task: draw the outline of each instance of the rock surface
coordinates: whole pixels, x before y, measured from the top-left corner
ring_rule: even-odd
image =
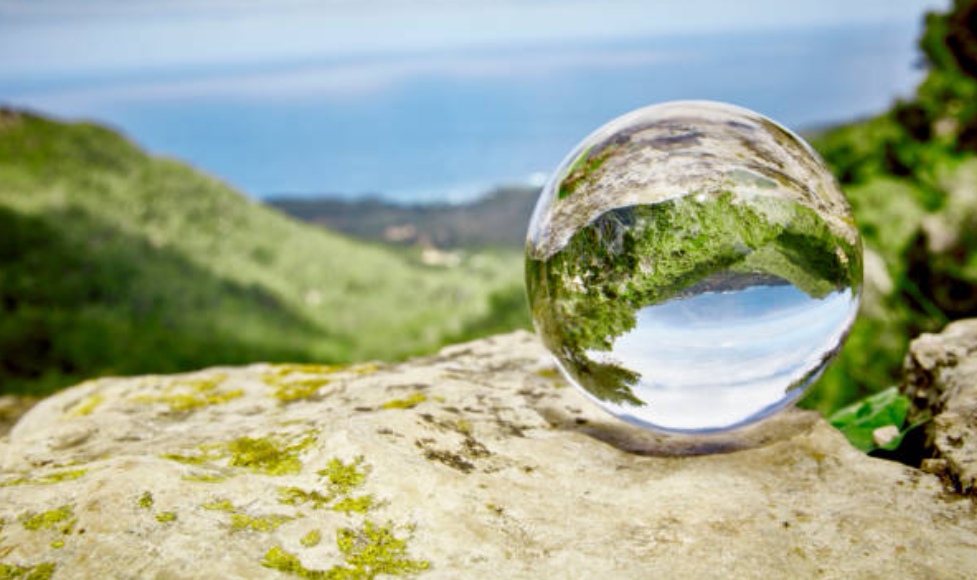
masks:
[[[923,334],[911,343],[905,366],[905,383],[902,390],[913,402],[913,421],[931,415],[932,421],[927,424],[927,442],[954,485],[962,492],[977,492],[977,318],[950,323],[940,334]]]
[[[648,434],[603,415],[558,376],[534,336],[518,333],[444,349],[438,356],[396,364],[346,367],[262,365],[209,370],[187,375],[98,380],[82,384],[37,404],[0,444],[0,577],[23,575],[100,578],[368,578],[387,573],[436,578],[650,578],[890,577],[911,578],[972,578],[977,565],[977,509],[971,499],[948,492],[936,476],[859,453],[837,432],[811,412],[789,412],[760,427],[727,438],[677,439]]]

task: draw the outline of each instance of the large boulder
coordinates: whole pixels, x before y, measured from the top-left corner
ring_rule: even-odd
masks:
[[[923,334],[912,342],[905,363],[905,380],[902,390],[913,402],[911,421],[927,421],[927,447],[934,457],[926,463],[930,470],[947,476],[952,484],[961,492],[977,492],[977,318],[950,323],[940,334]]]
[[[599,411],[560,378],[534,336],[518,333],[444,349],[438,356],[397,364],[344,367],[263,365],[208,370],[186,375],[96,380],[70,389],[37,404],[0,443],[0,577],[187,578],[367,578],[384,574],[463,578],[698,578],[855,577],[972,578],[977,566],[977,510],[971,499],[948,492],[938,477],[900,464],[862,455],[814,413],[791,410],[761,426],[728,436],[697,439],[658,436],[621,423]]]

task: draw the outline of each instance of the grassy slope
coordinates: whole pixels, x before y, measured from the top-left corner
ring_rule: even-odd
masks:
[[[928,72],[912,100],[896,102],[888,112],[863,122],[833,129],[813,138],[812,143],[824,157],[846,190],[866,247],[866,281],[861,313],[838,360],[826,373],[803,403],[826,412],[871,392],[880,391],[900,381],[902,362],[910,339],[922,332],[939,331],[948,321],[977,316],[977,29],[977,0],[955,0],[946,13],[928,13],[919,45],[928,66]]]
[[[149,157],[117,133],[89,123],[66,124],[8,110],[0,116],[0,391],[47,391],[87,376],[171,371],[211,364],[269,360],[343,361],[378,357],[394,358],[434,348],[452,338],[477,332],[489,311],[489,300],[510,295],[521,283],[517,252],[469,255],[458,268],[428,268],[404,253],[363,244],[296,222],[247,199],[226,186],[176,161]]]
[[[932,66],[914,101],[897,103],[889,112],[867,121],[831,130],[813,139],[813,145],[822,153],[844,186],[867,248],[865,297],[861,314],[840,357],[807,400],[808,405],[826,411],[899,382],[902,362],[910,339],[920,333],[939,331],[948,321],[977,316],[977,140],[972,139],[977,133],[977,77],[962,73],[955,64],[937,56],[945,48],[941,26],[946,17],[930,15],[922,46]],[[977,12],[977,3],[967,0],[958,2]],[[971,29],[967,40],[977,47],[977,39]]]
[[[541,188],[526,186],[509,186],[496,189],[480,199],[465,204],[397,205],[376,200],[300,199],[278,198],[268,203],[297,219],[318,224],[333,230],[343,232],[356,238],[393,241],[405,245],[428,243],[440,248],[475,247],[508,247],[521,248],[525,242],[526,226]],[[401,229],[399,240],[388,240],[388,227]]]

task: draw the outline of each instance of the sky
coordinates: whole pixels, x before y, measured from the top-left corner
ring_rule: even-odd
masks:
[[[578,0],[205,0],[0,0],[0,80],[79,74],[107,74],[145,70],[159,70],[334,58],[393,52],[445,51],[659,35],[778,28],[803,28],[915,20],[927,9],[945,9],[950,0],[823,0],[796,2],[777,0],[612,0],[582,2]]]
[[[751,107],[797,128],[853,119],[882,110],[895,98],[909,93],[920,75],[914,44],[926,9],[946,10],[951,0],[329,0],[0,0],[0,105],[25,108],[58,118],[94,120],[118,129],[151,152],[176,157],[224,179],[247,194],[261,197],[287,192],[363,195],[379,193],[392,199],[467,199],[498,183],[514,183],[544,175],[576,141],[610,118],[651,102],[680,98],[712,98]]]

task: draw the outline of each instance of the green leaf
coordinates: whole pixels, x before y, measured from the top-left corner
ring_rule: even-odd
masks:
[[[899,393],[897,388],[891,387],[841,409],[829,417],[829,422],[843,433],[855,447],[866,453],[877,449],[894,450],[901,444],[903,437],[909,429],[905,425],[906,417],[910,404],[909,399]],[[895,426],[899,431],[899,435],[883,446],[876,445],[873,439],[873,431],[890,425]]]

